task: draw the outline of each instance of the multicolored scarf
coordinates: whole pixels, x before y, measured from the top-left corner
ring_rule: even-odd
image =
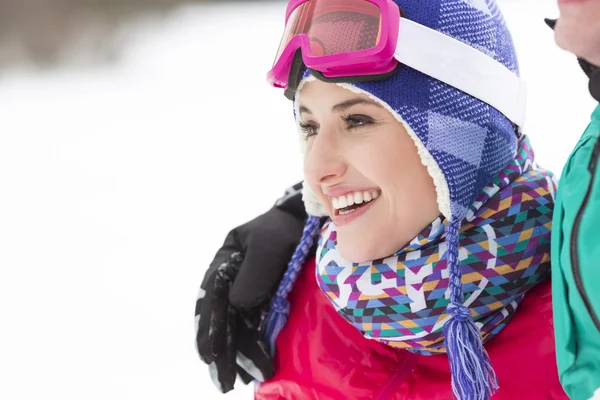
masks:
[[[469,308],[485,342],[500,332],[510,320],[524,296],[534,285],[550,277],[550,234],[556,185],[550,173],[537,167],[527,138],[522,138],[516,159],[502,171],[482,192],[471,207],[462,225],[459,241],[463,288],[465,295],[464,305]],[[337,250],[336,227],[331,221],[326,223],[321,233],[317,255],[317,281],[341,315],[363,333],[365,337],[377,340],[389,345],[424,354],[445,352],[443,326],[450,317],[446,308],[449,303],[448,275],[445,233],[446,220],[440,217],[424,230],[403,249],[392,256],[370,262],[355,263],[345,260]]]

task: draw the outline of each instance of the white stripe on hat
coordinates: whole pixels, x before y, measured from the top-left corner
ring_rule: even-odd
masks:
[[[526,96],[526,88],[524,82],[514,73],[501,63],[479,50],[454,38],[405,18],[400,18],[399,30],[396,51],[394,55],[399,62],[452,86],[494,107],[515,124],[522,128],[525,118]]]

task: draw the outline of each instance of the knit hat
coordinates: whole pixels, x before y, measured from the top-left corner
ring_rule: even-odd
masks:
[[[353,83],[337,83],[348,90],[366,95],[386,108],[404,127],[415,143],[422,161],[434,182],[440,211],[449,222],[446,228],[448,247],[448,265],[450,280],[450,301],[448,312],[452,317],[445,325],[445,343],[451,364],[453,389],[456,397],[462,399],[487,399],[497,387],[496,379],[482,344],[479,330],[472,321],[470,310],[465,306],[461,280],[462,275],[458,255],[458,233],[471,205],[484,188],[516,155],[518,140],[515,125],[496,109],[478,99],[412,68],[402,65],[392,77],[385,80]],[[454,38],[490,56],[518,75],[517,59],[510,33],[494,0],[394,0],[402,9],[408,19]],[[299,271],[304,260],[296,257],[307,252],[318,233],[318,217],[327,215],[306,184],[303,195],[307,211],[310,215],[301,243],[273,301],[271,315],[267,318],[266,335],[274,349],[274,337],[284,324],[274,322],[280,310],[285,313],[289,306],[285,298],[293,283],[289,281]],[[303,83],[315,79],[306,69],[296,92],[300,94]],[[361,24],[354,21],[350,24],[340,17],[328,20],[360,28]]]

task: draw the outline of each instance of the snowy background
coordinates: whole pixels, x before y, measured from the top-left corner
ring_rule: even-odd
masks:
[[[63,400],[130,399],[210,399],[218,396],[194,350],[193,312],[197,290],[204,271],[229,229],[268,209],[285,188],[301,179],[301,163],[293,126],[291,103],[264,82],[283,28],[284,2],[184,6],[165,18],[144,17],[131,20],[120,37],[120,50],[112,63],[67,62],[51,68],[38,68],[22,61],[0,69],[0,355],[0,398],[8,400],[59,398]],[[526,131],[531,137],[540,164],[558,173],[588,121],[594,105],[586,91],[586,82],[573,57],[557,49],[542,18],[558,15],[553,1],[501,1],[518,49],[523,74],[530,92]],[[227,399],[251,399],[251,388],[239,386]]]

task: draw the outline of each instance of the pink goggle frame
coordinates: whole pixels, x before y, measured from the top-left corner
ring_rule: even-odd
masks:
[[[390,0],[290,0],[286,13],[286,25],[273,67],[267,74],[268,82],[275,87],[286,89],[285,93],[288,98],[293,98],[304,65],[315,75],[326,81],[361,81],[387,78],[395,70],[399,62],[394,56],[396,48],[401,12],[397,4]]]

